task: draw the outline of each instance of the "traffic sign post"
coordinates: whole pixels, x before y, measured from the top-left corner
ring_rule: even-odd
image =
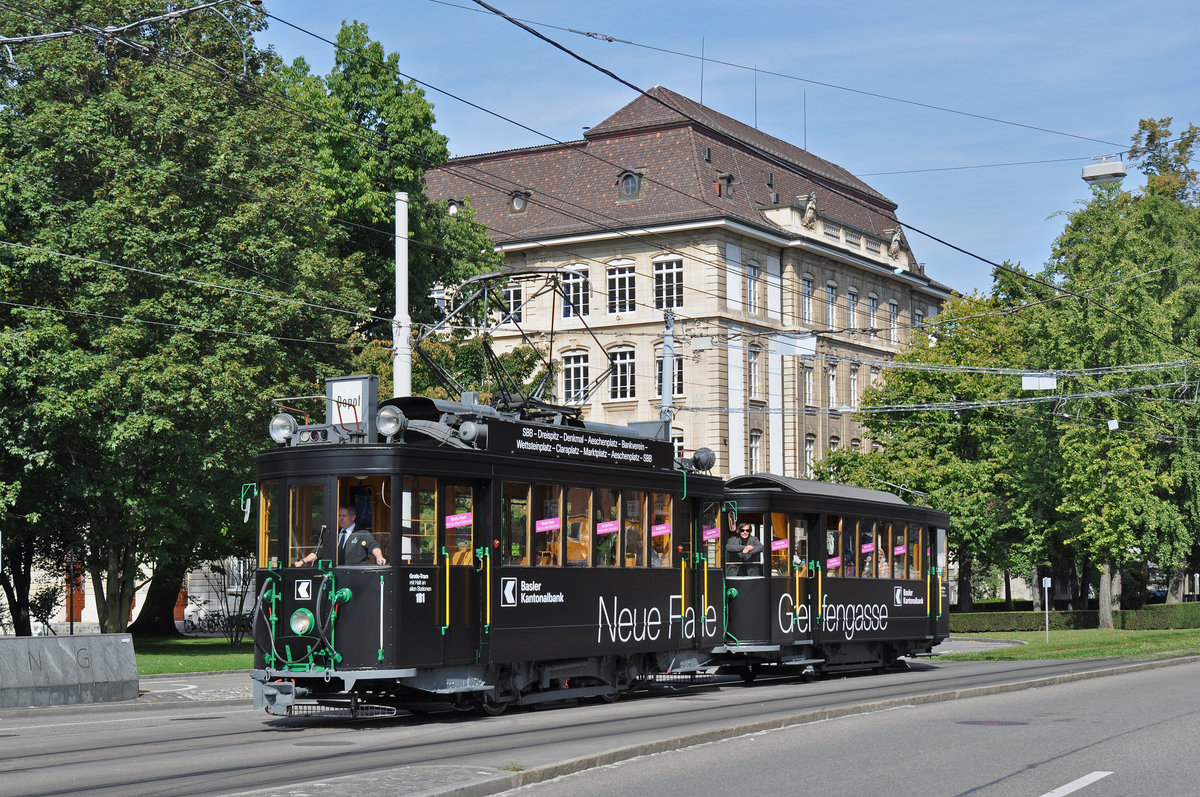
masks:
[[[1049,604],[1048,593],[1051,583],[1051,577],[1043,577],[1042,581],[1042,585],[1044,593],[1045,621],[1045,625],[1046,643],[1049,644]]]

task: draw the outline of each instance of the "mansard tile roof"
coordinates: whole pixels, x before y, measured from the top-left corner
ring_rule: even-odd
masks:
[[[499,245],[603,231],[633,230],[668,224],[730,219],[782,236],[792,235],[769,220],[762,211],[763,206],[793,202],[797,196],[816,193],[820,215],[882,239],[885,229],[897,227],[896,204],[840,167],[666,89],[655,86],[586,132],[584,140],[456,158],[427,174],[427,195],[440,199],[470,197],[479,217]],[[619,199],[617,182],[627,170],[642,173],[642,190],[636,199]],[[510,213],[509,201],[514,192],[529,193],[527,210]],[[917,265],[909,252],[910,267]]]

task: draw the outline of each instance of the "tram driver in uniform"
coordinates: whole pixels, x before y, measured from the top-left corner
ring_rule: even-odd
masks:
[[[323,531],[316,550],[309,553],[294,563],[296,567],[309,565],[319,559],[334,561],[337,565],[356,565],[367,564],[371,558],[377,566],[387,564],[380,547],[370,531],[356,529],[356,511],[353,506],[343,505],[338,508],[338,529],[336,535]]]
[[[727,564],[740,563],[735,575],[754,576],[762,576],[761,561],[761,554],[764,549],[763,543],[753,534],[750,523],[742,521],[737,524],[736,532],[728,541],[726,547],[726,558]]]

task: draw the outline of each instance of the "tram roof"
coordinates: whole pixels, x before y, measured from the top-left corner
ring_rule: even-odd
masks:
[[[892,493],[856,486],[785,477],[767,473],[759,473],[732,477],[725,481],[728,489],[774,488],[804,496],[862,501],[903,506],[912,506],[905,501]]]

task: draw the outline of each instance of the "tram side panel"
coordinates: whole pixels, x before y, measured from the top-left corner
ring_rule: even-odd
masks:
[[[717,606],[693,598],[694,574],[681,572],[680,567],[657,569],[615,568],[499,568],[499,588],[493,598],[490,652],[492,661],[505,662],[547,660],[585,656],[621,655],[695,648],[719,638],[723,631]],[[710,579],[709,598],[719,596],[719,579]]]

